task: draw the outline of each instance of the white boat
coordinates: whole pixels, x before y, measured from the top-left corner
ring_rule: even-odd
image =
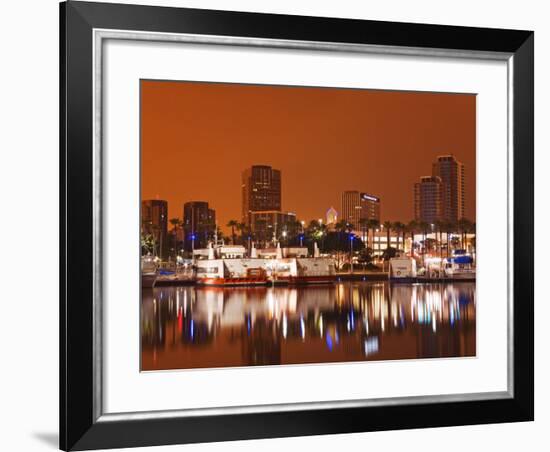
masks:
[[[267,275],[265,259],[238,259],[205,259],[197,261],[196,276],[196,281],[198,285],[213,286],[246,286],[267,285],[269,282]]]
[[[154,256],[149,254],[141,257],[141,268],[142,288],[153,288],[157,278],[157,265]]]
[[[253,243],[248,258],[243,257],[245,250],[243,246],[226,247],[209,244],[207,248],[193,251],[196,259],[196,281],[198,285],[215,286],[242,286],[292,284],[322,284],[331,283],[336,280],[336,273],[333,259],[319,256],[316,248],[315,257],[307,257],[307,248],[281,248],[278,243],[276,248],[268,249],[256,249]]]
[[[335,282],[336,276],[335,265],[333,259],[321,257],[313,257],[309,258],[301,258],[291,259],[295,261],[294,272],[288,276],[288,280],[290,284],[329,284]]]
[[[389,263],[389,270],[388,274],[389,280],[399,282],[411,282],[415,281],[417,276],[416,261],[410,257],[403,256],[399,257],[390,258]]]
[[[465,254],[456,254],[451,257],[444,259],[443,266],[444,276],[447,278],[467,280],[474,280],[476,276],[476,270],[472,256]]]

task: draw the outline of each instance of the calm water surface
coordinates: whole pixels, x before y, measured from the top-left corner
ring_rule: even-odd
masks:
[[[385,282],[343,282],[330,286],[255,288],[160,287],[143,291],[141,315],[142,370],[150,370],[332,362],[476,356],[475,306],[475,283],[429,284],[389,284]]]

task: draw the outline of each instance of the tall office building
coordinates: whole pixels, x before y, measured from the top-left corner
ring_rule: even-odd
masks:
[[[162,259],[167,256],[168,242],[167,238],[168,232],[168,203],[164,200],[144,200],[141,204],[141,226],[142,234],[146,235],[150,235],[154,237],[156,245],[155,253]]]
[[[432,175],[440,178],[443,184],[442,203],[442,219],[446,221],[456,222],[465,216],[465,184],[464,165],[456,160],[454,156],[450,155],[436,157],[438,158],[433,164],[432,171]]]
[[[440,177],[436,176],[422,176],[419,183],[415,183],[414,188],[414,216],[416,221],[432,224],[435,222],[443,219],[443,195],[444,187]]]
[[[261,211],[281,211],[282,202],[281,187],[281,171],[274,169],[270,166],[262,165],[255,165],[243,171],[242,176],[242,222],[249,225],[251,220],[250,213]]]
[[[356,229],[360,227],[360,222],[363,218],[368,220],[372,219],[380,221],[380,198],[367,193],[356,191],[345,191],[342,193],[341,212],[341,219],[353,225]]]
[[[376,220],[380,223],[380,198],[376,196],[364,192],[360,194],[361,202],[361,217],[370,220]]]
[[[212,239],[216,230],[216,217],[215,210],[210,208],[208,202],[200,201],[192,201],[184,204],[183,211],[183,226],[185,234],[185,249],[190,250],[194,248],[203,248],[207,246],[208,241]]]

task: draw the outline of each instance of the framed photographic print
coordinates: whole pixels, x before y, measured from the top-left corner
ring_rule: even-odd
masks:
[[[61,355],[60,446],[64,451],[533,420],[533,32],[69,1],[61,4]]]

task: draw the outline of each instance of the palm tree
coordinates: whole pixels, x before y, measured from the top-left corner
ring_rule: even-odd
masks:
[[[175,257],[177,257],[178,239],[178,228],[184,223],[178,218],[173,218],[169,220],[170,224],[173,226],[174,234],[174,243]]]
[[[353,224],[349,223],[347,223],[345,227],[345,231],[347,232],[347,236],[349,240],[350,246],[349,261],[350,259],[350,273],[353,273],[353,237],[352,233],[355,228]]]
[[[394,230],[397,234],[397,247],[399,250],[399,236],[401,235],[403,239],[403,253],[405,250],[405,235],[406,227],[404,223],[400,222],[396,222],[392,225]]]
[[[462,218],[458,221],[457,226],[461,236],[461,247],[462,249],[466,249],[466,240],[467,234],[472,228],[472,222],[466,218]]]
[[[411,242],[411,256],[413,255],[414,247],[414,237],[416,230],[417,232],[418,224],[416,220],[411,220],[407,225],[407,229],[410,234]]]
[[[442,257],[442,243],[443,245],[442,238],[443,231],[445,228],[445,222],[442,220],[436,220],[434,223],[436,230],[436,237],[438,237],[437,242],[438,240],[439,246],[439,255],[441,259]]]
[[[374,251],[375,232],[380,226],[380,222],[376,219],[371,219],[368,221],[368,225],[372,231],[372,248]]]
[[[455,227],[454,223],[450,221],[445,221],[443,225],[446,235],[446,257],[448,258],[450,254],[451,245],[450,236],[453,231],[454,231]]]
[[[343,232],[345,231],[348,224],[346,221],[342,220],[341,220],[335,224],[335,229],[339,232]]]
[[[368,248],[368,242],[369,224],[370,220],[366,218],[362,218],[359,220],[359,224],[361,228],[363,243],[364,241],[366,245]],[[366,235],[365,237],[365,233],[366,231]]]
[[[430,226],[427,222],[423,221],[419,221],[421,222],[418,222],[418,229],[422,232],[423,238],[423,242],[422,253],[425,257],[426,251],[426,240],[428,232],[429,228],[430,230]]]
[[[241,244],[244,244],[244,235],[246,228],[246,224],[242,222],[238,222],[235,226],[235,228],[238,232],[239,231],[240,236],[240,240]]]
[[[390,246],[390,238],[391,230],[393,226],[393,223],[389,221],[385,221],[382,226],[386,229],[386,233],[387,239],[386,248],[387,250]]]
[[[227,227],[230,227],[231,229],[232,244],[235,245],[236,239],[235,229],[238,228],[239,224],[240,223],[236,220],[232,219],[227,223]]]

